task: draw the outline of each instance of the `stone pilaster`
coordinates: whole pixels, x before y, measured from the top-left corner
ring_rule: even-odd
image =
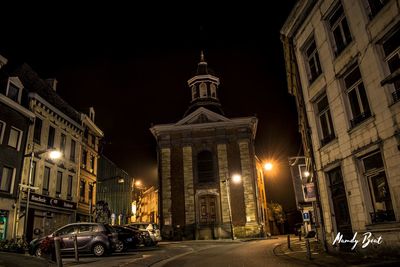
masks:
[[[193,173],[192,150],[193,149],[189,146],[185,147],[183,147],[183,161],[184,183],[185,205],[185,224],[194,224],[195,222],[194,200],[194,196]]]
[[[242,180],[244,191],[244,197],[246,213],[246,223],[255,222],[256,220],[256,208],[254,190],[254,180],[251,161],[252,159],[249,152],[249,145],[248,141],[239,141],[240,157],[242,173]]]
[[[170,148],[162,148],[161,151],[161,163],[162,195],[163,199],[162,200],[163,205],[162,207],[162,211],[165,225],[171,225],[172,221],[171,210],[171,170],[171,152]]]
[[[230,223],[229,214],[229,208],[228,203],[227,192],[226,183],[220,182],[227,178],[229,174],[228,173],[228,166],[227,149],[226,144],[218,144],[217,146],[218,164],[219,168],[220,186],[221,205],[222,209],[221,212],[222,218],[222,222],[225,223]]]

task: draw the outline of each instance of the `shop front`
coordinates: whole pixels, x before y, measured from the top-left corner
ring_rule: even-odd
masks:
[[[57,229],[69,223],[75,222],[76,210],[76,203],[57,198],[50,197],[33,193],[30,196],[29,210],[28,219],[28,223],[26,229],[26,234],[28,241],[38,237],[50,234]],[[25,202],[23,208],[26,204]]]

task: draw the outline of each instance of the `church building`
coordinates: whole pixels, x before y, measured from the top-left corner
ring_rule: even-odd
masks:
[[[265,195],[261,196],[265,191],[257,188],[264,183],[259,181],[254,145],[258,119],[253,116],[249,117],[231,118],[226,117],[223,111],[218,97],[220,81],[208,66],[201,52],[201,58],[194,76],[188,80],[188,86],[191,91],[191,101],[188,109],[181,120],[175,123],[155,125],[150,129],[157,142],[159,189],[159,221],[163,237],[174,239],[214,239],[254,237],[263,236],[267,221]]]

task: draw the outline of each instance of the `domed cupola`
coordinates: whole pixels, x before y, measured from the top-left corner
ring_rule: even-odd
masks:
[[[208,109],[219,114],[224,115],[224,113],[221,107],[218,97],[219,78],[215,76],[212,70],[208,68],[208,65],[204,58],[204,54],[202,50],[201,52],[200,61],[198,65],[197,69],[193,77],[187,81],[189,87],[191,91],[191,102],[189,107],[184,116],[188,115],[200,107],[203,107]]]

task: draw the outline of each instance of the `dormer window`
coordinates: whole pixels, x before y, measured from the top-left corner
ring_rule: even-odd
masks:
[[[19,79],[16,77],[10,77],[8,83],[7,89],[6,92],[6,96],[16,102],[19,103],[21,102],[21,98],[23,86]]]
[[[19,93],[20,89],[13,84],[11,83],[10,82],[8,88],[7,93],[7,97],[8,97],[16,102],[20,102],[18,101],[19,97]]]

